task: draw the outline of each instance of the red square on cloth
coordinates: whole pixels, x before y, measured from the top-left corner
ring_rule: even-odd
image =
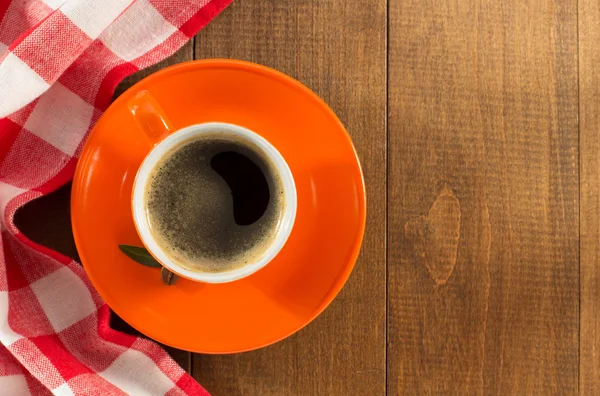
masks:
[[[98,339],[98,317],[95,315],[91,315],[59,333],[60,338],[65,345],[70,349],[74,346],[78,346],[73,353],[77,358],[83,362],[95,372],[101,372],[107,369],[114,361],[119,356],[129,348],[112,342],[101,339]]]
[[[11,52],[27,64],[39,75],[48,82],[51,82],[54,76],[62,73],[68,66],[61,62],[56,61],[55,54],[60,53],[66,57],[73,56],[77,56],[93,41],[72,22],[60,12],[55,12],[50,16],[53,20],[45,20],[46,27],[43,31],[35,30],[25,37]],[[49,35],[56,37],[56,40],[44,40]]]
[[[37,378],[43,378],[43,382],[46,387],[53,390],[65,383],[63,378],[47,356],[42,353],[31,339],[27,338],[22,338],[10,345],[7,349],[12,353],[19,356],[21,364],[23,364],[31,375]]]
[[[5,259],[12,259],[12,266],[18,266],[22,272],[29,286],[58,270],[63,268],[63,264],[55,260],[48,260],[47,264],[43,266],[37,266],[29,264],[35,263],[46,257],[43,254],[28,247],[14,235],[7,231],[3,231],[2,236],[3,246],[5,255]]]
[[[18,290],[9,292],[9,319],[8,324],[13,332],[25,337],[33,337],[43,335],[54,334],[55,332],[50,322],[46,317],[43,309],[40,305],[35,295],[30,287],[25,287]],[[22,301],[28,301],[24,305]]]
[[[0,7],[0,17],[2,17],[2,8],[6,7],[5,13],[0,23],[0,41],[8,45],[15,41],[21,35],[36,25],[53,10],[41,0],[12,0],[2,0]]]
[[[0,119],[0,162],[1,164],[8,153],[13,144],[22,128],[22,127],[8,118],[3,118],[5,119]]]
[[[75,376],[93,372],[89,368],[84,365],[77,359],[73,357],[72,353],[67,350],[60,339],[55,333],[50,335],[42,336],[31,338],[31,340],[43,354],[47,356],[50,361],[56,368],[63,378],[67,381]]]
[[[56,176],[60,171],[69,161],[71,157],[46,141],[27,130],[23,129],[16,138],[10,151],[8,152],[0,166],[0,180],[11,185],[24,189],[32,189],[42,184],[47,180],[49,175],[52,177]]]

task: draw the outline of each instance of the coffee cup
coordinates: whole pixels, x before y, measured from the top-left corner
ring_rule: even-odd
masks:
[[[170,271],[190,280],[209,283],[222,283],[236,281],[259,271],[275,258],[285,244],[293,228],[297,207],[296,189],[292,173],[284,158],[272,144],[257,133],[241,126],[228,123],[212,122],[191,125],[175,130],[159,105],[148,91],[142,91],[129,101],[128,106],[138,125],[145,133],[151,148],[138,169],[132,192],[132,208],[134,223],[143,245],[154,258]],[[256,210],[246,209],[261,204]],[[243,225],[239,220],[245,212]],[[265,187],[268,195],[265,202]]]

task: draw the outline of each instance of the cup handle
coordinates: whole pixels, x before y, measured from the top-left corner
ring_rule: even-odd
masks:
[[[128,107],[137,123],[144,133],[151,147],[157,144],[175,129],[159,104],[147,90],[142,90],[129,100]]]

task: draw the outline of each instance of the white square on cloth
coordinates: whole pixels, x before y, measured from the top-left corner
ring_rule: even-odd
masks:
[[[19,334],[15,333],[10,327],[8,322],[9,300],[8,292],[4,291],[0,293],[0,340],[3,345],[8,347],[18,340],[24,337]],[[0,380],[4,377],[0,377]],[[1,387],[0,385],[0,389],[4,389]]]
[[[50,88],[39,100],[25,125],[26,129],[71,157],[75,152],[88,129],[93,115],[94,107],[83,100],[63,85],[56,81]]]
[[[130,395],[163,395],[175,386],[175,385],[156,365],[149,357],[137,350],[129,349],[121,354],[107,369],[99,373],[100,376]]]
[[[122,59],[129,62],[143,55],[163,42],[178,29],[164,19],[160,13],[146,0],[138,0],[130,7],[114,22],[101,34],[100,39],[104,44],[109,49]]]
[[[66,2],[66,0],[42,0],[43,3],[54,10],[58,9],[58,8]]]
[[[18,187],[0,181],[0,219],[3,219],[7,204],[15,197],[27,191]]]
[[[56,388],[52,390],[53,395],[56,396],[76,396],[72,390],[67,383],[63,383],[63,384]]]
[[[89,290],[82,280],[67,267],[63,267],[55,271],[35,282],[31,286],[41,306],[48,318],[54,329],[58,332],[67,328],[96,311],[96,308]]]
[[[0,114],[9,114],[21,108],[37,97],[49,87],[49,84],[25,63],[13,53],[9,53],[0,65]],[[21,92],[26,85],[28,87],[27,96]]]
[[[133,0],[104,0],[100,1],[67,1],[59,10],[70,20],[91,38],[95,39],[104,31],[109,24],[120,15]]]
[[[31,395],[24,375],[19,374],[15,375],[5,376],[0,376],[0,391],[3,392],[2,394],[14,396],[27,396]]]

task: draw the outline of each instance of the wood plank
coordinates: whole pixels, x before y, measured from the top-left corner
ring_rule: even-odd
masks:
[[[17,227],[27,236],[35,242],[53,249],[79,261],[71,229],[70,212],[70,197],[71,185],[69,184],[54,192],[30,203],[18,211],[15,220]],[[172,56],[149,68],[141,71],[124,79],[115,91],[115,98],[136,82],[155,71],[174,64],[193,59],[193,43],[192,40]],[[191,353],[162,345],[169,353],[187,372],[191,372]],[[113,313],[111,320],[111,327],[124,332],[135,335],[141,335],[138,332]]]
[[[578,241],[577,0],[490,1],[486,0],[450,1],[390,0],[388,129],[389,127],[388,394],[576,394],[578,389],[578,330],[579,310]]]
[[[249,353],[225,356],[194,355],[194,375],[213,395],[346,395],[355,394],[376,395],[385,393],[385,302],[386,142],[385,120],[386,70],[386,1],[382,0],[342,1],[299,0],[292,2],[281,2],[274,0],[237,0],[196,37],[196,58],[219,57],[249,60],[275,68],[296,78],[320,95],[336,112],[351,134],[362,162],[368,188],[368,224],[361,257],[348,283],[334,302],[319,318],[295,335],[270,347]]]
[[[600,18],[600,3],[596,0],[579,0],[579,88],[580,144],[580,167],[581,177],[580,208],[581,212],[580,225],[581,240],[580,245],[581,252],[580,279],[581,294],[580,301],[581,328],[580,339],[580,387],[582,395],[600,395],[600,243],[600,193],[599,189],[600,171],[600,66],[600,27],[598,22]]]

